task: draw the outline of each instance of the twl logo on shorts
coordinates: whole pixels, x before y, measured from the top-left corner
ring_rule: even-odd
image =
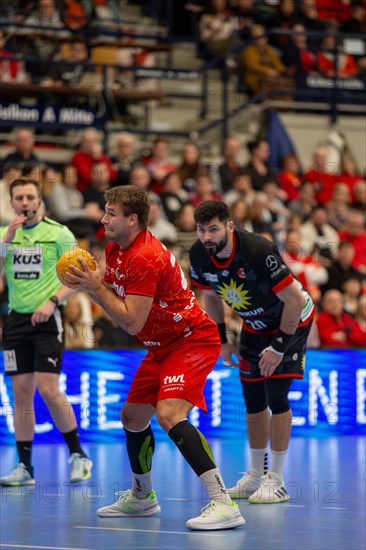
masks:
[[[163,383],[165,384],[163,385],[179,384],[184,385],[185,381],[184,378],[184,374],[179,374],[181,375],[167,376],[165,377]]]

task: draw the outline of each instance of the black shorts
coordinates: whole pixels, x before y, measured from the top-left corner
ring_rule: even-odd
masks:
[[[258,366],[260,358],[260,354],[266,347],[270,346],[274,338],[274,334],[256,334],[243,330],[242,331],[239,351],[244,359],[240,361],[240,378],[242,382],[253,382],[267,379],[262,376]],[[306,344],[312,324],[312,320],[309,323],[297,329],[283,358],[280,364],[270,378],[303,378],[305,367],[305,358]]]
[[[38,372],[43,372],[59,374],[61,370],[62,359],[64,348],[64,336],[63,327],[62,308],[56,308],[55,312],[46,323],[42,323],[32,326],[31,321],[32,314],[23,314],[12,311],[6,318],[5,322],[3,343],[4,355],[4,363],[5,373],[10,376],[27,373]]]

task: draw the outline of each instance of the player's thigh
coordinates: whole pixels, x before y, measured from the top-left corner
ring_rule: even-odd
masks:
[[[160,389],[158,399],[160,401],[166,399],[178,399],[185,400],[202,409],[207,412],[203,391],[208,377],[212,371],[217,361],[221,346],[219,342],[215,341],[210,344],[201,339],[196,341],[188,338],[178,344],[167,356],[162,363],[160,372],[161,380]]]
[[[6,374],[12,376],[26,373],[30,373],[34,371],[33,336],[33,330],[30,321],[30,315],[17,314],[16,312],[11,312],[7,317],[5,321],[3,342],[4,358],[4,369]]]
[[[155,409],[160,385],[160,363],[154,359],[153,354],[148,353],[144,358],[138,368],[132,381],[127,397],[126,402],[130,404],[150,404]]]

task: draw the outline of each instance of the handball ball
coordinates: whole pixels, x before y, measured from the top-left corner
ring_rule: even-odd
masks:
[[[57,275],[60,281],[64,284],[71,285],[76,283],[65,283],[64,278],[67,273],[73,273],[67,269],[72,265],[81,270],[83,269],[78,259],[79,256],[83,258],[88,265],[91,270],[96,270],[96,262],[93,256],[89,252],[84,249],[78,248],[74,248],[65,252],[59,259],[57,263],[56,268]]]

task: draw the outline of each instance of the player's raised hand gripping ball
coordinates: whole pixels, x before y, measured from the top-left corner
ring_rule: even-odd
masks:
[[[94,258],[87,250],[79,248],[74,248],[65,252],[59,259],[57,263],[56,268],[57,275],[60,281],[68,286],[76,283],[65,282],[65,275],[68,273],[73,273],[68,269],[72,265],[83,271],[83,267],[77,258],[81,256],[88,265],[90,269],[94,271],[96,268],[96,261]]]

